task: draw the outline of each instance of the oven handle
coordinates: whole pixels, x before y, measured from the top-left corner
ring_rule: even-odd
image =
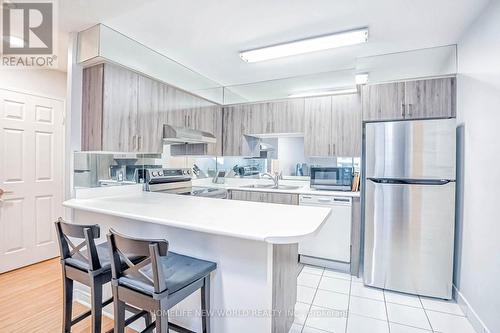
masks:
[[[175,177],[171,178],[155,179],[150,180],[149,183],[150,184],[162,184],[180,182],[191,181],[191,178],[187,177]]]

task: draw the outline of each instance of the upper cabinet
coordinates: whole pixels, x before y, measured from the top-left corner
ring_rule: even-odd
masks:
[[[305,155],[316,157],[349,156],[360,156],[361,136],[361,111],[360,98],[358,94],[353,94],[349,95],[345,95],[305,98],[305,122],[304,143]]]
[[[333,156],[334,154],[332,147],[332,96],[326,96],[324,97],[313,97],[305,99],[305,121],[304,144],[305,156]]]
[[[456,82],[455,78],[444,78],[440,79],[409,81],[405,83],[405,97],[406,101],[405,118],[412,119],[439,118],[448,118],[456,116]]]
[[[82,150],[98,150],[124,152],[162,153],[163,147],[162,138],[164,124],[206,131],[215,134],[218,143],[205,145],[197,145],[195,153],[200,154],[220,155],[222,151],[222,107],[173,87],[112,64],[102,64],[84,69],[83,76]]]
[[[332,96],[332,127],[333,149],[335,156],[343,156],[347,157],[352,156],[361,156],[362,127],[360,94],[351,94],[349,95]]]
[[[361,86],[361,94],[339,95],[291,99],[258,103],[233,105],[222,107],[181,90],[112,64],[102,64],[84,69],[83,76],[82,150],[98,150],[122,152],[160,153],[163,149],[162,137],[164,124],[209,132],[216,136],[217,142],[213,144],[173,145],[170,152],[175,155],[260,156],[259,146],[260,142],[259,136],[298,133],[304,136],[304,154],[309,157],[361,156],[362,121],[373,121],[456,117],[456,78],[444,78]]]
[[[304,133],[304,99],[291,99],[289,100],[250,104],[243,104],[224,107],[223,114],[223,122],[224,126],[223,137],[223,155],[228,156],[259,156],[258,140],[253,136],[263,134],[294,133]]]
[[[367,121],[371,120],[404,119],[404,91],[405,83],[399,83],[379,84],[362,86],[361,92],[363,120]]]
[[[456,117],[456,91],[455,78],[442,78],[438,79],[421,80],[384,84],[379,84],[363,86],[361,91],[362,101],[362,112],[364,121],[390,120],[417,119],[446,118]]]

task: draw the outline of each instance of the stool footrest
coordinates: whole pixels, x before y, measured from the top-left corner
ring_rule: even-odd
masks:
[[[169,322],[169,331],[172,330],[179,333],[197,333],[195,332],[190,330],[175,324]],[[155,327],[155,322],[153,322],[149,325],[142,331],[139,333],[144,333],[153,332]]]
[[[89,310],[85,312],[81,314],[80,314],[73,319],[72,318],[71,325],[72,326],[74,325],[81,321],[87,317],[91,315],[91,310]],[[113,297],[109,298],[109,299],[102,303],[103,308],[113,302]]]
[[[146,333],[153,332],[155,328],[155,322],[152,322],[152,323],[148,325],[145,329],[140,332],[141,333]]]
[[[113,297],[112,297],[108,299],[102,303],[102,307],[104,307],[112,303],[113,301]]]
[[[71,321],[71,326],[75,325],[76,324],[81,321],[87,317],[91,315],[91,310],[89,310],[85,312],[81,314],[80,314],[73,319]]]
[[[149,313],[146,311],[142,311],[137,313],[125,320],[125,326],[127,326],[133,322],[147,315]]]

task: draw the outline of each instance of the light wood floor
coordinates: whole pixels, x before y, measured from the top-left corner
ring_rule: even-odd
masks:
[[[62,331],[62,291],[61,270],[59,259],[57,258],[6,273],[0,275],[0,333],[13,333],[18,332],[29,333],[41,332],[46,333],[56,333]],[[72,332],[77,333],[90,332],[90,317],[73,326]],[[113,321],[103,316],[103,333],[113,327]],[[73,307],[73,316],[87,309],[76,302]],[[136,331],[130,329],[125,332],[132,333]]]

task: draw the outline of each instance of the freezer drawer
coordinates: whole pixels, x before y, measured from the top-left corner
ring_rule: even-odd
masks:
[[[420,179],[455,179],[456,151],[456,119],[439,119],[432,120],[402,121],[367,123],[365,129],[365,158],[366,168],[365,173],[367,178],[397,178]]]
[[[454,214],[455,182],[439,185],[403,184],[379,183],[366,179],[365,211],[364,279],[365,284],[372,286],[414,294],[450,299],[452,295],[453,252],[454,246]]]
[[[348,197],[316,196],[309,196],[301,195],[299,201],[299,205],[323,207],[327,207],[332,209],[331,215],[318,232],[317,234],[299,243],[299,254],[311,257],[347,263],[351,261],[351,223],[352,215],[351,211],[352,205],[352,199]]]

